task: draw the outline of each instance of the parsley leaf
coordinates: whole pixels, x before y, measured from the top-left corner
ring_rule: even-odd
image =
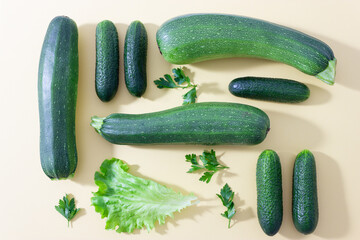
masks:
[[[187,92],[187,93],[183,95],[183,105],[186,105],[190,104],[195,103],[197,96],[197,94],[196,87],[193,87],[192,89]]]
[[[67,219],[68,223],[68,227],[69,227],[69,223],[74,217],[80,209],[75,207],[75,199],[71,197],[70,201],[67,194],[63,197],[62,201],[60,198],[59,203],[59,205],[54,207],[56,210]]]
[[[188,87],[191,85],[190,78],[187,76],[185,74],[183,70],[184,69],[179,68],[176,68],[172,69],[172,70],[174,77],[175,82],[176,82],[180,85],[184,84],[182,83],[187,83]]]
[[[154,82],[157,86],[159,89],[166,88],[178,88],[178,87],[169,74],[165,74],[163,79],[162,76],[159,80],[155,80]]]
[[[216,195],[222,200],[223,205],[228,209],[223,213],[221,215],[229,220],[228,224],[228,228],[230,228],[230,225],[231,219],[235,214],[236,212],[234,202],[233,204],[234,193],[231,189],[227,183],[223,186],[223,187],[220,192],[221,193]]]
[[[210,182],[213,175],[218,171],[222,169],[228,168],[229,167],[220,164],[217,159],[215,151],[212,148],[210,152],[206,151],[203,152],[199,157],[200,161],[201,160],[202,164],[201,165],[197,159],[197,158],[196,154],[189,154],[185,156],[186,162],[190,162],[192,164],[190,169],[188,171],[189,174],[198,170],[206,170],[200,178],[199,180],[208,183]]]
[[[159,79],[154,81],[155,85],[160,89],[167,88],[182,88],[180,89],[192,88],[187,93],[183,95],[183,105],[185,105],[195,103],[197,97],[197,93],[196,89],[197,85],[191,83],[190,78],[186,76],[182,68],[173,68],[172,71],[174,77],[173,79],[171,75],[165,73],[164,77],[160,77]]]

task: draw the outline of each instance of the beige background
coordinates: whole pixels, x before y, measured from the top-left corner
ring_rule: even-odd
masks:
[[[256,208],[255,166],[259,153],[268,147],[277,151],[281,159],[283,177],[284,217],[282,227],[274,239],[358,239],[360,232],[359,227],[359,155],[360,81],[358,72],[360,55],[360,18],[358,1],[240,1],[233,0],[211,1],[204,0],[160,1],[80,1],[0,0],[1,112],[1,122],[0,227],[0,239],[164,239],[267,239],[258,224]],[[155,38],[156,30],[166,20],[177,15],[194,12],[211,12],[236,14],[260,18],[297,29],[319,38],[331,46],[338,61],[336,81],[335,86],[329,86],[286,65],[269,61],[254,59],[226,59],[186,65],[193,80],[200,85],[198,102],[213,101],[238,102],[254,105],[267,112],[271,120],[271,130],[264,142],[256,146],[213,146],[220,158],[230,169],[214,176],[210,185],[197,181],[200,175],[186,173],[190,165],[184,161],[184,155],[190,153],[200,154],[204,149],[212,149],[205,146],[117,146],[104,141],[89,125],[91,115],[105,116],[114,112],[140,113],[165,109],[180,105],[182,90],[158,90],[152,81],[170,71],[173,66],[163,60],[157,49]],[[79,30],[80,72],[78,95],[76,129],[79,159],[77,171],[73,180],[52,182],[42,172],[39,156],[39,129],[37,99],[37,69],[42,42],[49,22],[57,15],[68,15],[77,22]],[[120,234],[104,230],[105,222],[90,204],[91,193],[97,189],[93,181],[93,175],[104,159],[113,157],[124,159],[131,167],[131,173],[158,181],[183,193],[194,192],[202,201],[196,206],[189,207],[149,233],[145,230],[137,231],[132,234]],[[97,99],[94,88],[95,42],[95,28],[97,23],[105,19],[112,20],[117,25],[122,50],[126,29],[130,22],[137,19],[145,23],[149,38],[148,65],[148,88],[143,98],[137,99],[129,95],[124,85],[122,71],[119,91],[114,100],[106,104]],[[296,154],[305,148],[312,150],[317,160],[320,215],[318,227],[312,235],[304,236],[296,231],[291,220],[291,188],[292,168]],[[227,89],[228,83],[234,78],[247,75],[291,78],[307,84],[311,90],[311,97],[304,103],[292,105],[242,99],[232,96]],[[219,215],[225,209],[215,195],[227,181],[236,193],[235,201],[238,211],[230,229],[227,229],[227,220]],[[73,194],[81,211],[74,220],[71,228],[67,228],[66,220],[55,211],[54,207],[65,192]]]

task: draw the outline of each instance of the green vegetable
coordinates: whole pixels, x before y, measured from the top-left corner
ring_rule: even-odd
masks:
[[[236,211],[235,206],[233,200],[234,196],[234,192],[231,189],[227,183],[223,186],[223,187],[220,192],[221,193],[216,195],[222,200],[223,205],[228,209],[223,213],[221,215],[229,220],[228,223],[228,228],[230,228],[230,225],[232,217],[235,215]]]
[[[294,166],[293,179],[293,196],[292,205],[293,213],[292,213],[294,225],[298,231],[304,234],[309,234],[313,232],[316,228],[318,222],[319,214],[318,203],[317,190],[316,165],[314,155],[308,150],[304,150],[297,155]]]
[[[79,66],[78,59],[78,30],[75,22],[71,19],[65,16],[60,16],[54,18],[49,24],[42,48],[40,58],[38,73],[38,97],[40,128],[40,156],[42,169],[47,176],[52,179],[63,179],[73,176],[77,165],[77,156],[75,132],[75,119],[78,81],[78,70]]]
[[[276,78],[247,77],[243,77],[241,78],[237,78],[230,82],[229,87],[229,91],[235,96],[255,99],[272,101],[279,102],[293,103],[305,101],[310,96],[310,91],[308,87],[304,84],[296,81],[284,79]]]
[[[147,57],[147,46],[148,42],[147,33],[145,28],[143,24],[139,21],[133,21],[128,27],[125,39],[124,52],[124,60],[125,80],[126,86],[130,94],[134,96],[139,97],[143,95],[146,89],[147,85],[146,61]]]
[[[210,152],[206,151],[203,152],[199,157],[200,161],[201,160],[202,164],[199,164],[196,154],[189,154],[185,156],[186,160],[186,162],[190,162],[192,164],[190,170],[189,168],[188,173],[192,173],[199,170],[206,170],[200,178],[199,180],[208,183],[210,182],[212,177],[217,171],[228,168],[229,167],[220,164],[217,159],[215,151],[212,148]]]
[[[95,83],[96,91],[97,95],[101,101],[106,102],[110,101],[115,96],[118,89],[119,81],[119,45],[118,34],[117,30],[115,26],[112,22],[108,20],[104,20],[97,25],[96,30],[96,62]]]
[[[188,88],[192,88],[187,93],[183,95],[183,105],[185,105],[195,103],[197,96],[197,92],[196,87],[198,86],[192,83],[191,84],[190,77],[186,76],[182,68],[173,68],[172,70],[174,77],[174,81],[172,78],[169,74],[165,74],[164,77],[154,81],[154,82],[157,86],[159,89],[168,88],[179,88],[183,89]]]
[[[185,196],[153,181],[134,176],[128,172],[130,167],[120,159],[112,158],[114,159],[104,161],[100,168],[100,172],[95,172],[95,183],[99,188],[97,192],[93,194],[91,200],[96,212],[100,213],[102,218],[107,217],[105,229],[116,229],[117,233],[126,232],[131,233],[135,229],[141,229],[146,227],[149,232],[153,228],[156,221],[160,224],[164,224],[167,216],[173,217],[173,213],[193,204],[192,202],[197,199],[193,194]]]
[[[156,36],[159,49],[164,58],[169,62],[175,64],[188,64],[213,59],[233,57],[252,57],[268,59],[284,63],[294,67],[303,72],[310,75],[315,76],[330,85],[334,84],[336,61],[332,49],[325,43],[315,38],[301,32],[282,26],[265,21],[247,17],[223,14],[189,14],[176,17],[167,21],[160,26]]]
[[[67,219],[68,223],[68,228],[69,226],[69,222],[73,219],[80,209],[75,207],[75,199],[73,198],[69,199],[67,194],[63,197],[62,201],[60,198],[59,203],[59,205],[54,207],[56,208],[55,209],[63,216]]]
[[[191,104],[157,112],[141,114],[124,114],[118,113],[112,114],[105,118],[93,117],[91,124],[100,135],[109,142],[117,144],[202,144],[206,145],[225,144],[246,144],[251,145],[260,143],[264,140],[270,127],[270,122],[268,116],[261,110],[252,106],[234,103],[209,102]]]
[[[276,152],[272,150],[264,150],[260,155],[257,162],[256,173],[257,195],[257,208],[258,218],[260,225],[263,230],[267,235],[271,236],[275,235],[278,231],[282,223],[283,215],[282,181],[281,166],[279,158]]]

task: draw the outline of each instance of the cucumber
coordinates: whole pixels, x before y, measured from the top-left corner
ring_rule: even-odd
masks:
[[[318,203],[317,190],[316,169],[316,165],[314,155],[308,150],[304,150],[298,154],[295,161],[293,175],[293,190],[292,209],[292,213],[293,221],[295,226],[298,231],[304,234],[308,234],[312,233],[315,229],[317,225],[319,216]]]
[[[115,96],[118,89],[119,81],[119,45],[118,34],[117,30],[115,26],[112,22],[108,20],[104,20],[97,25],[96,30],[96,59],[95,82],[95,87],[97,95],[101,101],[106,102],[110,101]]]
[[[78,71],[79,67],[78,58],[78,32],[76,23],[71,19],[65,16],[58,16],[51,21],[48,27],[41,51],[38,73],[38,97],[40,128],[40,151],[41,165],[43,170],[48,177],[52,179],[63,179],[73,176],[77,165],[77,155],[75,131],[75,119],[78,79]]]
[[[257,197],[257,210],[258,218],[260,225],[263,230],[267,235],[272,236],[276,234],[280,228],[282,223],[283,215],[282,181],[281,166],[279,158],[276,152],[272,150],[264,150],[259,157],[257,162],[256,173]]]
[[[252,106],[234,103],[209,102],[205,103],[195,103],[157,112],[141,114],[122,114],[118,113],[112,114],[105,118],[93,117],[91,124],[100,135],[109,142],[116,144],[200,144],[206,145],[225,144],[246,144],[251,145],[260,143],[264,140],[270,128],[270,122],[268,116],[261,110]]]
[[[139,21],[133,21],[128,27],[125,39],[124,50],[124,62],[125,80],[126,86],[130,94],[134,96],[139,97],[143,95],[146,89],[147,85],[146,61],[147,57],[147,45],[148,41],[147,34],[146,30],[143,24]]]
[[[188,64],[213,59],[233,57],[254,57],[272,60],[284,63],[294,67],[303,72],[310,75],[315,76],[331,86],[334,83],[336,62],[332,49],[325,43],[317,39],[296,30],[265,21],[247,17],[233,15],[219,14],[189,14],[176,17],[169,20],[160,26],[156,36],[159,49],[165,59],[169,62],[175,64]]]
[[[230,82],[229,87],[229,91],[235,96],[255,99],[271,101],[279,102],[294,103],[305,101],[309,97],[310,93],[309,88],[305,84],[292,80],[276,78],[249,77],[248,77],[244,77],[240,78],[237,78]]]

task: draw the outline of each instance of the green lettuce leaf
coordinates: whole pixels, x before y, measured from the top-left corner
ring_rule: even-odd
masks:
[[[163,225],[167,216],[173,217],[173,213],[193,204],[193,201],[197,199],[193,194],[185,196],[173,190],[153,181],[134,176],[128,173],[129,167],[121,160],[114,158],[113,159],[104,161],[100,168],[100,172],[95,172],[95,183],[99,188],[97,192],[93,193],[91,200],[96,212],[100,213],[102,218],[107,217],[105,229],[116,229],[117,233],[126,232],[130,233],[137,229],[141,229],[145,227],[149,231],[153,228],[156,221]]]

